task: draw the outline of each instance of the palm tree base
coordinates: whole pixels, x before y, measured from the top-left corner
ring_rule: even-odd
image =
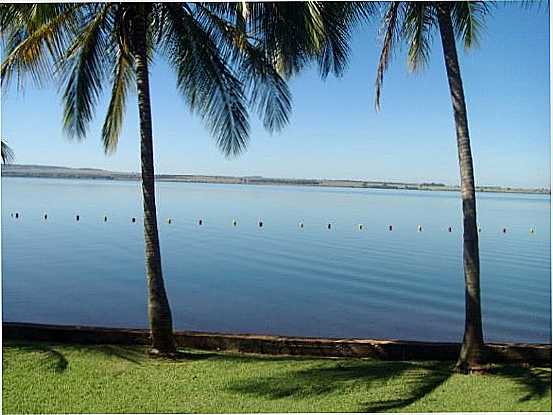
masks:
[[[159,349],[155,348],[152,348],[148,350],[148,354],[150,357],[159,358],[169,358],[173,359],[177,357],[178,357],[179,353],[175,348],[164,350]]]
[[[454,368],[454,373],[465,374],[478,375],[482,375],[486,374],[490,372],[490,365],[478,363],[462,362],[457,362]]]

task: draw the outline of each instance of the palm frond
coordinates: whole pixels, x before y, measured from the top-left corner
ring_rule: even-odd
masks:
[[[186,9],[179,4],[166,3],[168,10],[167,17],[170,36],[166,37],[163,51],[174,68],[177,74],[177,86],[192,110],[200,115],[215,138],[218,146],[227,157],[241,153],[246,148],[249,136],[249,124],[242,84],[225,61],[225,56],[217,47],[209,33],[205,31]]]
[[[402,28],[402,35],[408,45],[408,66],[411,71],[415,71],[425,66],[428,62],[430,56],[433,34],[436,23],[434,8],[430,5],[424,2],[409,2],[405,13],[404,22]]]
[[[319,71],[323,79],[327,77],[330,72],[337,76],[342,76],[347,67],[349,61],[351,37],[351,32],[361,23],[368,21],[376,14],[378,7],[374,2],[361,2],[357,1],[349,2],[343,2],[329,1],[327,2],[318,2],[320,5],[320,16],[322,28],[322,40],[320,50],[316,50],[315,53],[318,58],[319,67]]]
[[[11,163],[15,159],[13,151],[3,139],[1,141],[1,157],[2,163],[7,164]]]
[[[383,34],[382,47],[379,60],[375,85],[375,106],[377,110],[380,110],[380,101],[384,75],[389,66],[394,48],[399,38],[401,21],[400,23],[400,9],[401,3],[396,1],[390,3],[384,15],[382,29]]]
[[[258,41],[258,46],[264,50],[269,60],[281,75],[287,78],[297,73],[308,64],[315,54],[314,51],[319,50],[317,46],[318,41],[316,25],[309,22],[310,12],[306,2],[297,3],[287,2],[257,2],[249,4],[248,32]]]
[[[452,22],[457,36],[463,39],[465,50],[478,45],[481,33],[484,29],[484,20],[490,9],[489,3],[482,1],[458,1],[453,4],[451,9],[452,15]]]
[[[280,131],[287,125],[292,108],[292,100],[290,91],[285,81],[271,64],[267,60],[263,52],[257,49],[250,47],[245,58],[242,63],[241,67],[241,79],[246,91],[250,97],[250,101],[253,106],[257,108],[258,114],[263,121],[264,127],[270,132],[276,132]]]
[[[515,5],[522,8],[527,10],[534,9],[542,10],[542,6],[548,13],[549,4],[549,0],[518,0],[515,2],[503,2],[491,1],[486,3],[491,3],[492,5],[499,4],[509,7]]]
[[[3,29],[2,34],[6,57],[1,66],[1,82],[4,87],[8,85],[13,74],[18,76],[18,87],[21,88],[26,75],[30,75],[34,82],[40,86],[46,80],[50,80],[53,75],[52,67],[54,62],[59,60],[70,39],[84,4],[65,4],[60,9],[60,5],[48,4],[36,5],[28,4],[1,4],[0,9],[0,21]],[[37,9],[43,12],[38,14]]]
[[[234,51],[232,55],[232,60],[244,88],[245,93],[248,97],[250,105],[255,108],[265,127],[270,133],[280,131],[288,122],[292,108],[291,101],[291,94],[285,81],[268,59],[264,51],[252,44],[245,31],[245,23],[241,6],[237,9],[235,26],[228,21],[229,15],[220,16],[200,4],[198,10],[197,18],[209,32],[216,34],[214,38],[216,43]]]
[[[122,129],[127,97],[134,75],[131,56],[125,48],[119,48],[117,55],[117,61],[114,67],[110,102],[102,130],[102,140],[105,153],[108,154],[115,152]]]
[[[88,124],[92,119],[95,106],[102,90],[102,84],[108,68],[108,31],[106,27],[108,23],[106,17],[111,7],[111,3],[105,3],[97,11],[91,10],[86,22],[68,49],[60,67],[65,86],[63,91],[64,109],[64,129],[69,137],[84,138]]]
[[[351,16],[347,15],[350,9],[344,6],[348,3],[333,2],[323,3],[319,13],[321,22],[322,40],[319,53],[317,53],[320,73],[323,79],[327,77],[331,71],[335,76],[341,76],[345,70],[348,64],[350,51],[349,44],[351,39],[350,32],[352,26],[350,20]]]

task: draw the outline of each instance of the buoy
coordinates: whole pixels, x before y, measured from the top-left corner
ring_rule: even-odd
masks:
[[[259,227],[263,227],[263,222],[261,221],[258,222]]]
[[[168,218],[167,221],[168,224],[171,224],[172,221],[171,218]]]
[[[389,225],[389,231],[392,231],[393,230],[393,226],[391,225]]]
[[[507,231],[506,227],[505,229],[504,227],[502,230],[503,233],[506,233]]]
[[[47,214],[44,214],[44,220],[47,220],[47,216],[48,218]]]
[[[358,226],[359,230],[362,230],[363,228],[363,224],[359,224]]]
[[[417,225],[417,229],[420,233],[422,230],[422,225],[418,224],[420,225]]]
[[[201,226],[203,223],[202,219],[199,219],[198,224]]]
[[[452,232],[452,227],[450,227],[452,226],[448,227],[448,232]]]
[[[303,222],[299,222],[299,226],[302,230],[304,227],[304,226]]]
[[[76,221],[79,221],[80,217],[79,215],[76,215]]]
[[[330,222],[327,226],[327,230],[328,228],[330,231],[331,227],[331,225]]]
[[[16,219],[19,218],[19,212],[18,214],[16,211],[15,216]]]
[[[133,224],[134,223],[136,222],[136,218],[134,217],[133,216],[131,220]]]
[[[235,218],[232,222],[233,226],[237,226],[237,221]]]

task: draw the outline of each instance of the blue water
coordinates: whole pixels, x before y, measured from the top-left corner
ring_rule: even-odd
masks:
[[[457,193],[356,189],[169,183],[159,183],[157,189],[164,276],[177,329],[293,335],[458,341],[462,338],[464,318],[464,289],[462,263],[461,205]],[[2,178],[2,288],[4,321],[135,327],[147,327],[140,184],[136,182],[52,179]],[[483,321],[486,341],[551,342],[551,300],[550,197],[541,195],[489,194],[478,194],[480,232]],[[20,219],[11,218],[10,213],[20,212]]]

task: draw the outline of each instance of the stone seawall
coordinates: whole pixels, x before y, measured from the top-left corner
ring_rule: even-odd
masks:
[[[174,335],[178,346],[215,351],[231,351],[245,353],[323,357],[370,357],[385,360],[426,360],[455,361],[458,355],[461,344],[455,343],[425,342],[394,340],[348,339],[324,338],[304,338],[284,336],[177,331]],[[3,324],[3,337],[9,340],[42,341],[61,343],[92,344],[149,344],[149,330],[136,329],[55,325],[7,322]],[[522,363],[551,365],[551,344],[489,343],[487,347],[489,361],[496,363]]]

